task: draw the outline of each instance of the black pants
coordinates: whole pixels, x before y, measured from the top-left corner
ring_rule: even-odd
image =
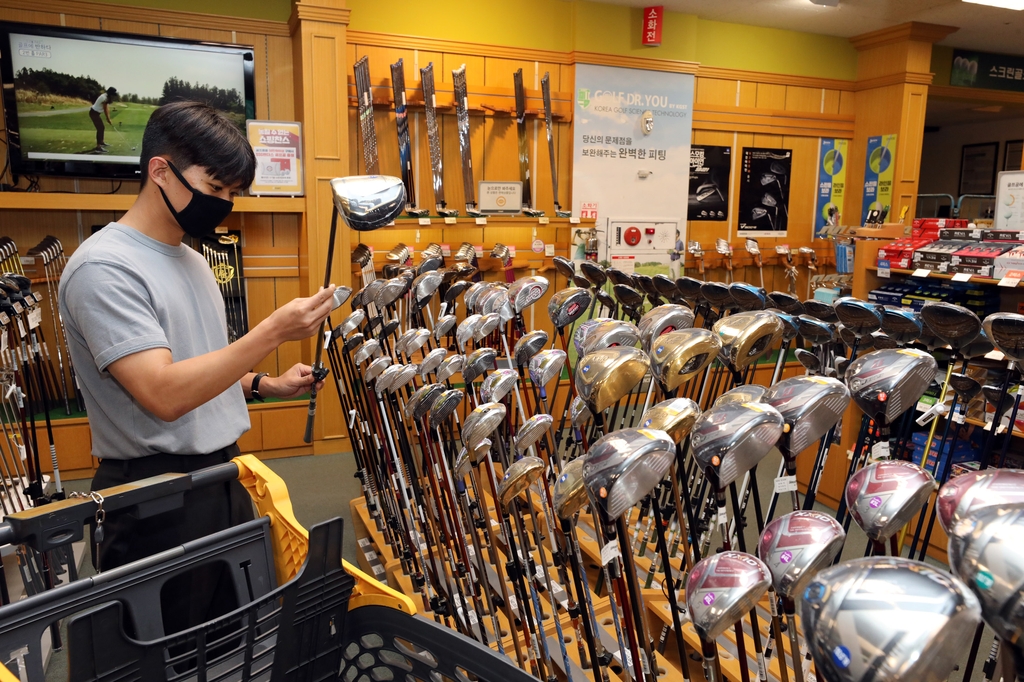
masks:
[[[103,538],[97,558],[94,550],[93,563],[99,569],[108,570],[177,546],[254,518],[251,498],[239,482],[224,484],[186,492],[183,507],[140,520],[130,511],[108,514],[105,521]],[[168,582],[162,592],[165,633],[177,632],[237,608],[232,589],[225,589],[221,581],[228,578],[219,566],[209,570],[195,571]],[[240,453],[236,444],[213,453],[201,455],[175,455],[157,454],[131,460],[101,460],[92,482],[91,490],[100,490],[166,473],[187,473],[228,461]]]
[[[90,108],[89,111],[89,115],[96,129],[96,134],[97,148],[104,143],[104,126],[100,112]]]

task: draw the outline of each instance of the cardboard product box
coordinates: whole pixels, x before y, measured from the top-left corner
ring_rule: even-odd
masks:
[[[966,265],[960,264],[958,265],[950,265],[946,271],[949,274],[969,274],[985,278],[992,278],[993,265]]]
[[[933,239],[918,239],[907,238],[897,240],[881,247],[878,252],[878,260],[890,260],[890,267],[901,268],[894,261],[903,261],[912,257],[915,250],[926,246],[936,240]]]
[[[951,257],[950,264],[955,265],[992,266],[998,256],[1013,249],[1013,245],[1006,243],[975,243],[955,252]]]
[[[923,263],[949,263],[956,252],[972,245],[974,243],[960,240],[938,240],[915,251],[913,259],[915,264],[922,263],[916,267],[928,267]]]
[[[982,240],[988,242],[992,241],[1001,242],[1024,242],[1024,231],[1011,230],[1005,229],[987,229],[982,231]]]
[[[931,234],[938,236],[940,230],[945,229],[968,229],[969,221],[967,219],[951,218],[916,218],[912,223],[912,228],[911,232],[912,236]]]
[[[980,470],[980,461],[965,461],[967,462],[954,463],[951,468],[950,478],[954,478],[961,475],[974,472]]]
[[[1009,271],[1024,271],[1024,246],[1020,246],[1005,252],[997,257],[994,262],[992,278],[999,279],[1004,278]]]
[[[939,239],[945,239],[965,240],[980,241],[983,237],[983,230],[972,224],[964,228],[944,228],[939,230]]]

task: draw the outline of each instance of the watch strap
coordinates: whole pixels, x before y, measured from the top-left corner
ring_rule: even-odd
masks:
[[[252,382],[250,392],[252,398],[260,402],[264,402],[265,398],[260,395],[258,388],[261,379],[269,375],[267,372],[261,372],[255,376]]]

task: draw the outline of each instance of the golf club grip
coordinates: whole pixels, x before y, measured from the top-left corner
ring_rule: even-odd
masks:
[[[311,389],[307,420],[303,439],[305,443],[311,443],[313,436],[313,428],[315,420],[317,397],[317,392],[315,386]]]

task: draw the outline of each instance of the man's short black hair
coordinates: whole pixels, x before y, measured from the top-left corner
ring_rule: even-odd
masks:
[[[252,184],[255,175],[256,161],[252,147],[238,126],[221,113],[207,104],[191,101],[181,101],[158,107],[150,117],[143,135],[141,156],[142,186],[148,181],[148,161],[157,156],[168,158],[181,173],[193,166],[200,166],[225,186],[247,188]]]

